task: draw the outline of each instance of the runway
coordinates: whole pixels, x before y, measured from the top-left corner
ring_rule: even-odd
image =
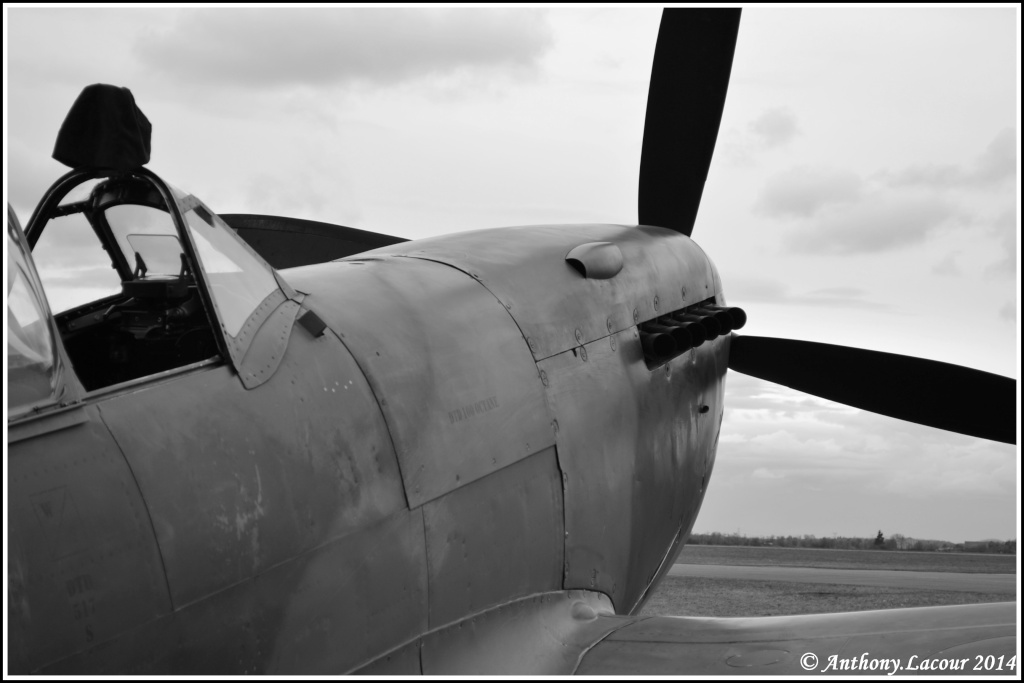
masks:
[[[1001,593],[1016,596],[1016,574],[957,573],[881,570],[861,570],[791,567],[763,566],[739,566],[684,564],[674,564],[667,573],[673,576],[742,580],[780,581],[819,584],[838,584],[950,591]]]

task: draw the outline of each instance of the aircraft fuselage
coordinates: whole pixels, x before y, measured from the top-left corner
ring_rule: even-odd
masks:
[[[245,367],[270,376],[248,390],[229,364],[214,361],[91,392],[81,404],[13,426],[9,454],[10,574],[9,647],[12,672],[336,673],[353,671],[388,654],[413,651],[447,627],[531,596],[587,591],[623,614],[636,611],[689,534],[711,475],[721,418],[729,336],[719,337],[663,363],[646,363],[637,324],[705,302],[724,303],[715,268],[690,238],[658,228],[601,225],[496,229],[403,243],[344,260],[281,271],[313,316],[253,342]],[[611,277],[584,277],[564,260],[569,250],[587,243],[610,243],[621,252],[621,269]]]

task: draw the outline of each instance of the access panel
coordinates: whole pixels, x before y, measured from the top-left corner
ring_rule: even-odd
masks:
[[[691,350],[651,371],[644,362],[638,331],[634,328],[540,361],[549,401],[558,426],[557,441],[559,463],[564,473],[566,551],[565,588],[601,591],[611,597],[618,613],[629,612],[641,599],[681,530],[688,529],[700,506],[711,470],[723,408],[722,393],[727,365],[728,338],[720,338]]]
[[[190,373],[131,389],[102,403],[102,415],[124,451],[150,509],[176,608],[249,578],[324,543],[365,528],[406,507],[393,448],[377,403],[356,363],[332,333],[315,338],[302,327],[293,327],[281,364],[267,382],[248,391],[228,366],[200,368]]]
[[[528,346],[510,313],[486,288],[463,272],[440,263],[399,257],[361,261],[341,261],[289,270],[282,274],[294,288],[309,294],[305,300],[340,337],[366,375],[382,409],[397,452],[409,505],[416,507],[555,444],[541,381]]]

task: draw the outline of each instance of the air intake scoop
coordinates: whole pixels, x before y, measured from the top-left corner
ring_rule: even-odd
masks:
[[[580,245],[574,248],[566,255],[565,260],[584,277],[590,279],[610,279],[620,272],[623,266],[623,256],[621,250],[614,244],[610,242],[595,242]]]

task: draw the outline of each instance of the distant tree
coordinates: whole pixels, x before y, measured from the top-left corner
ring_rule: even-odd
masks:
[[[874,542],[874,546],[877,548],[883,548],[885,544],[885,538],[882,531],[879,530]]]

